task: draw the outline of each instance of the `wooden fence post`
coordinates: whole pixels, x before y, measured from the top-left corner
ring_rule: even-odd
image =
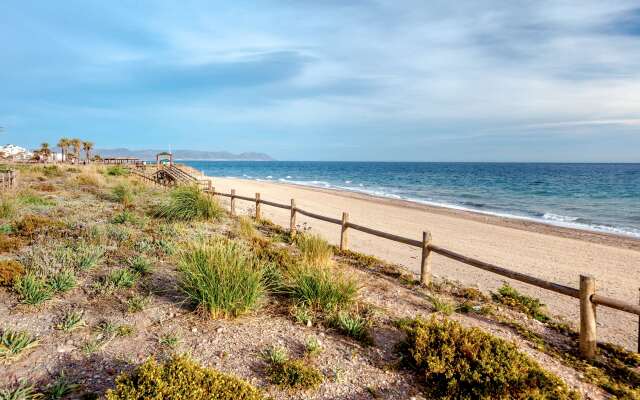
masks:
[[[260,199],[260,193],[256,193],[255,196],[255,217],[256,221],[259,221],[261,218]]]
[[[595,278],[589,275],[580,275],[579,297],[580,303],[580,322],[579,345],[580,352],[583,357],[589,359],[593,359],[596,354],[596,306],[591,299],[593,294],[595,294],[596,287]]]
[[[430,232],[424,230],[422,241],[420,279],[421,284],[427,286],[431,283],[431,261],[430,259],[431,251],[429,248],[432,238]]]
[[[638,316],[638,341],[637,352],[640,353],[640,316]],[[640,306],[640,287],[638,290],[639,295],[638,299],[638,303]]]
[[[347,212],[343,212],[342,214],[341,231],[340,246],[340,250],[343,251],[348,249],[348,235],[347,231],[348,227],[349,214]]]
[[[235,216],[236,215],[235,204],[235,189],[231,189],[230,206],[230,210],[231,216]]]
[[[207,188],[207,189],[211,194],[212,188],[212,182],[210,178],[208,181]]]
[[[295,206],[296,208],[295,200],[291,198],[291,206],[290,227],[290,234],[291,238],[294,238],[296,234],[296,211]]]
[[[216,190],[215,192],[215,187],[212,186],[211,189],[211,194],[212,198],[215,198]]]

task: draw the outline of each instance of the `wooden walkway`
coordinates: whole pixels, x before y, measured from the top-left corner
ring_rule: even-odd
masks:
[[[201,187],[206,187],[208,184],[208,180],[199,179],[186,171],[174,165],[168,166],[164,165],[150,174],[147,174],[135,168],[130,168],[130,172],[137,176],[160,185],[164,186],[195,185]]]

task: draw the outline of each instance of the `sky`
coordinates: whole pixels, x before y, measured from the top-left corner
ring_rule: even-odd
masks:
[[[54,145],[61,136],[91,140],[100,148],[225,150],[235,152],[261,151],[281,160],[478,161],[561,161],[640,162],[640,1],[486,1],[368,0],[286,1],[92,1],[88,0],[43,1],[3,0],[0,18],[0,141],[35,148],[45,140]]]

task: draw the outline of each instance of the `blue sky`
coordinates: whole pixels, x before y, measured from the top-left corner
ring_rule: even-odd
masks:
[[[0,141],[33,147],[44,141],[55,143],[60,136],[77,136],[95,141],[97,147],[166,148],[265,152],[281,160],[540,161],[640,161],[640,3],[636,1],[401,1],[182,1],[120,1],[116,2],[68,0],[61,2],[4,0],[0,17],[0,90]]]

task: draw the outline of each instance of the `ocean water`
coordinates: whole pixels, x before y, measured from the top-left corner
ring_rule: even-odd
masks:
[[[181,161],[211,176],[230,177],[278,182],[285,182],[331,189],[347,190],[382,197],[401,199],[420,203],[474,211],[495,215],[533,220],[555,225],[640,237],[640,164],[572,164],[550,163],[431,163],[409,162],[279,162]]]

